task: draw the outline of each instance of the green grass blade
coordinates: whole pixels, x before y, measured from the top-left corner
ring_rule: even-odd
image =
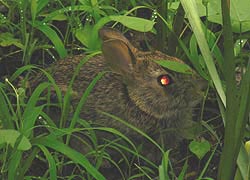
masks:
[[[53,18],[57,16],[65,13],[77,11],[81,11],[85,12],[92,13],[91,11],[93,10],[91,6],[85,5],[77,5],[73,6],[68,6],[61,9],[56,10],[46,16],[46,18],[41,22],[46,23],[50,21],[54,19]]]
[[[125,121],[121,119],[120,118],[108,113],[100,111],[100,113],[101,113],[113,119],[118,121],[119,122],[120,122],[133,130],[147,139],[153,144],[163,153],[164,153],[164,151],[156,141],[155,141],[149,136],[141,130],[137,128]]]
[[[42,9],[48,5],[49,1],[50,0],[38,0],[37,3],[37,13],[39,13]]]
[[[93,128],[91,129],[98,130],[108,132],[112,134],[116,135],[120,137],[130,144],[136,152],[136,147],[132,141],[126,136],[119,131],[113,128],[103,127],[96,127],[98,128]]]
[[[240,151],[238,156],[237,163],[238,166],[240,171],[243,178],[248,179],[249,175],[249,169],[246,169],[246,163],[248,168],[249,163],[249,159],[248,157],[245,161],[242,157],[246,156],[246,152],[243,150],[244,148],[242,145],[242,141],[241,141],[245,131],[244,130],[246,126],[248,119],[250,111],[250,63],[249,61],[247,68],[247,70],[243,77],[241,84],[240,95],[241,95],[239,111],[238,113],[236,127],[235,126],[235,131],[236,145],[238,147],[240,147]],[[234,155],[237,156],[237,155],[238,154]]]
[[[188,161],[186,160],[184,164],[181,172],[178,177],[178,180],[184,180],[185,179],[185,175],[188,167]]]
[[[68,89],[65,95],[64,99],[64,103],[62,112],[62,116],[60,127],[63,125],[66,120],[67,116],[67,112],[70,102],[71,94],[71,90],[75,79],[79,73],[82,66],[91,58],[96,55],[100,53],[101,52],[96,52],[84,57],[80,62],[77,67],[70,82],[68,86]],[[70,128],[76,127],[75,126],[76,122],[78,118],[84,104],[87,99],[87,98],[97,81],[102,77],[105,72],[101,72],[103,73],[99,73],[92,81],[84,92],[77,106],[70,124]],[[68,138],[67,143],[69,139]]]
[[[243,137],[244,131],[241,130],[245,129],[250,111],[250,63],[249,61],[247,68],[245,69],[247,69],[244,75],[241,83],[240,92],[241,97],[239,106],[239,110],[237,118],[237,121],[235,129],[235,135],[237,139],[241,139]],[[238,142],[238,146],[241,142],[235,141]]]
[[[45,24],[41,24],[41,22],[35,21],[34,24],[35,22],[35,27],[46,35],[53,44],[58,53],[61,59],[62,58],[63,58],[67,56],[67,50],[66,50],[62,41],[58,35],[55,30],[52,29],[52,28]]]
[[[32,22],[33,24],[36,18],[37,12],[37,4],[38,6],[37,0],[31,0],[30,4],[31,14],[32,20]]]
[[[1,86],[4,86],[4,84],[0,83],[0,103],[1,101],[0,106],[0,119],[2,120],[3,126],[4,128],[8,128],[13,129],[14,127],[14,123],[12,121],[14,120],[12,119],[17,119],[14,111],[10,101],[9,100],[4,90]],[[14,116],[14,118],[12,117]]]
[[[206,65],[212,80],[224,106],[226,106],[226,98],[225,93],[222,86],[221,81],[220,79],[211,55],[210,50],[203,31],[201,21],[198,14],[196,4],[197,3],[193,0],[181,0],[182,5],[186,13],[188,19],[191,25],[193,31],[196,37],[197,40],[198,38],[198,44],[200,48],[202,54],[205,60]]]
[[[159,167],[159,180],[170,180],[169,176],[168,175],[168,167],[169,157],[169,153],[170,151],[169,150],[167,151],[163,154],[162,162],[160,166]]]
[[[20,151],[14,151],[16,152],[12,152],[12,154],[8,168],[8,180],[16,180],[17,173],[17,169],[20,164],[22,155],[22,152]]]
[[[105,72],[102,72],[98,74],[91,82],[87,88],[84,92],[77,106],[72,119],[69,127],[71,128],[75,127],[75,125],[81,112],[83,106],[87,99],[87,98],[95,85],[96,84],[98,80],[102,78]],[[67,142],[68,144],[69,140],[70,136],[69,137],[68,135],[66,143]]]
[[[45,82],[40,84],[39,85],[32,94],[31,97],[30,97],[24,112],[22,116],[23,122],[23,130],[26,131],[25,134],[28,137],[31,132],[30,130],[34,125],[37,118],[40,114],[45,105],[40,106],[36,107],[36,105],[39,100],[39,98],[42,92],[50,86],[50,83]],[[28,130],[30,131],[27,131]]]
[[[43,145],[47,147],[51,148],[65,155],[74,161],[74,162],[79,164],[86,169],[86,171],[92,175],[95,179],[100,180],[105,180],[105,177],[94,167],[93,167],[84,155],[72,149],[68,146],[51,137],[52,136],[47,136],[38,139],[33,143],[39,145]]]
[[[62,94],[60,89],[57,85],[55,81],[51,75],[52,74],[50,74],[44,70],[40,68],[33,65],[25,65],[25,66],[18,68],[18,70],[13,73],[14,74],[10,77],[10,81],[14,81],[15,80],[26,71],[32,71],[33,69],[41,71],[44,75],[49,81],[53,87],[54,91],[55,91],[58,98],[57,97],[59,106],[60,108],[62,105]],[[32,106],[34,106],[33,104]]]
[[[48,161],[49,167],[50,180],[55,180],[57,179],[57,175],[56,170],[57,170],[56,165],[56,163],[52,155],[45,146],[39,145],[38,146],[43,152],[45,156]]]
[[[37,69],[37,67],[32,65],[27,65],[23,66],[19,68],[13,73],[9,79],[10,82],[12,82],[17,79],[20,75],[26,71],[34,69]]]

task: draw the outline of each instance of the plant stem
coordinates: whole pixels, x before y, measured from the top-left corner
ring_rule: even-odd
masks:
[[[168,37],[168,54],[174,56],[176,53],[176,48],[178,44],[178,38],[182,30],[184,19],[185,13],[183,8],[181,4],[180,4],[177,10],[177,12],[174,20],[173,27],[173,31],[171,31]]]
[[[167,28],[165,24],[164,23],[161,18],[158,18],[158,21],[156,25],[157,33],[157,49],[163,52],[166,50],[166,42],[167,32]],[[168,0],[162,0],[157,4],[159,8],[159,10],[158,10],[160,15],[167,21],[167,13],[168,9],[167,8],[168,4]]]
[[[235,75],[234,70],[235,72],[234,51],[233,39],[232,30],[230,16],[230,0],[221,0],[222,13],[223,23],[224,47],[225,70],[226,80],[226,119],[225,130],[224,145],[219,165],[218,180],[228,180],[233,179],[236,165],[236,161],[239,151],[240,146],[237,148],[236,143],[242,139],[235,138],[235,129],[237,121],[237,109],[239,108],[237,95],[235,79]]]

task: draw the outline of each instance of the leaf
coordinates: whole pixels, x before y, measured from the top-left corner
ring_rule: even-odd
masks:
[[[14,38],[13,34],[12,34],[8,32],[4,33],[0,33],[0,46],[5,47],[7,47],[13,45],[22,49],[23,48],[23,44],[22,46],[20,39],[18,39]]]
[[[61,9],[56,10],[51,13],[46,15],[46,18],[41,22],[46,23],[47,23],[52,20],[57,16],[61,14],[63,14],[69,12],[80,11],[88,13],[92,13],[92,9],[93,10],[91,6],[87,5],[77,5],[73,6],[68,6]]]
[[[56,163],[54,158],[53,157],[53,153],[49,153],[51,152],[44,146],[40,145],[38,145],[39,147],[43,152],[45,156],[48,161],[49,166],[50,168],[49,167],[50,178],[51,180],[55,179],[53,180],[57,179],[56,168],[57,170],[56,165]]]
[[[38,0],[37,5],[37,13],[39,13],[44,7],[48,5],[49,1],[50,0]]]
[[[34,22],[36,18],[37,12],[37,7],[38,3],[37,5],[37,0],[31,0],[31,8],[30,6],[31,10],[32,22]]]
[[[166,60],[155,60],[155,62],[164,67],[177,72],[187,74],[193,74],[193,70],[186,64],[174,61]]]
[[[250,30],[250,15],[249,10],[250,4],[249,0],[231,0],[230,3],[230,16],[232,25],[232,29],[233,31],[238,33],[241,32],[245,32]],[[222,23],[221,2],[218,0],[212,0],[214,1],[209,1],[208,6],[208,20],[215,23],[222,24]]]
[[[67,56],[67,52],[62,41],[58,35],[55,30],[52,29],[52,28],[45,24],[41,24],[40,22],[36,21],[35,22],[35,27],[45,34],[50,40],[54,45],[61,59],[62,58],[63,58]]]
[[[4,86],[4,84],[0,83],[0,103],[1,101],[0,106],[0,121],[2,121],[2,124],[4,128],[14,128],[13,122],[14,124],[13,118],[15,118],[16,117],[12,116],[12,111],[14,115],[15,114],[12,106],[10,100],[9,100],[7,95],[4,90],[1,86]],[[4,118],[4,122],[3,120]]]
[[[241,144],[240,152],[237,159],[238,170],[243,178],[244,179],[249,179],[250,175],[250,171],[249,173],[250,168],[249,153],[247,149],[246,148],[246,143],[244,148],[243,144],[242,146]],[[249,142],[250,141],[245,142],[248,144]]]
[[[128,16],[109,16],[110,19],[114,21],[119,22],[125,26],[131,29],[142,32],[146,32],[151,31],[155,23],[154,21],[149,20],[141,18]]]
[[[178,177],[178,180],[182,180],[185,179],[185,175],[187,171],[188,167],[188,161],[186,160],[184,165],[183,166],[182,170]]]
[[[92,175],[95,179],[99,180],[103,180],[105,179],[103,175],[92,165],[84,155],[78,152],[66,145],[53,138],[53,136],[46,136],[35,140],[35,143],[39,145],[43,145],[44,146],[49,147],[65,155],[74,161],[74,162],[79,164],[86,169],[86,171]]]
[[[185,12],[189,12],[186,14],[198,42],[197,42],[199,46],[201,52],[204,58],[205,62],[206,65],[214,85],[224,106],[226,106],[226,98],[224,90],[222,86],[222,82],[221,81],[212,56],[204,33],[202,28],[202,24],[197,12],[197,9],[196,4],[194,0],[181,0],[182,5],[185,11]]]
[[[210,147],[210,143],[208,141],[204,140],[200,142],[193,140],[189,145],[189,147],[190,151],[196,155],[200,160],[205,156],[208,151],[209,153]]]
[[[89,47],[90,43],[92,39],[91,40],[91,36],[89,36],[92,32],[93,27],[88,23],[87,22],[84,26],[84,27],[81,28],[76,30],[75,35],[76,37],[84,46]]]
[[[98,33],[99,31],[103,26],[111,21],[115,21],[118,22],[131,29],[142,32],[147,32],[152,30],[155,23],[155,22],[146,19],[135,17],[128,16],[122,15],[118,15],[120,16],[106,16],[100,19],[99,20],[94,26],[89,36],[89,44],[88,48],[93,51],[95,50],[99,50],[100,48],[100,40],[98,36]]]
[[[168,168],[169,154],[170,150],[166,151],[163,155],[162,162],[160,166],[159,164],[159,180],[168,180],[170,179],[168,175]]]
[[[35,122],[42,111],[45,105],[37,106],[36,108],[36,105],[39,100],[39,98],[42,92],[50,86],[50,83],[46,82],[42,82],[44,83],[40,83],[34,91],[29,99],[29,100],[26,105],[25,109],[23,113],[22,118],[24,122],[23,123],[23,130],[25,131],[25,135],[29,136],[31,132],[30,130],[31,130],[35,123]]]
[[[0,130],[0,144],[4,144],[5,143],[9,144],[13,147],[14,147],[16,142],[17,142],[17,140],[21,135],[21,133],[15,130],[8,129],[6,130]],[[29,140],[24,136],[20,137],[22,138],[19,143],[17,147],[18,150],[23,150],[21,151],[29,150],[31,148],[31,144]]]

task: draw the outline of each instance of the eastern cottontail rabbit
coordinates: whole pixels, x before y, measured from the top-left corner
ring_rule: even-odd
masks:
[[[165,69],[156,63],[157,60],[168,60],[183,63],[182,61],[174,57],[169,56],[158,51],[150,52],[143,52],[138,50],[119,32],[113,29],[104,28],[100,30],[99,34],[103,42],[102,47],[103,55],[98,55],[91,58],[82,66],[79,73],[74,81],[72,88],[73,92],[72,104],[75,108],[83,93],[94,78],[100,72],[107,71],[101,79],[96,84],[92,90],[85,103],[80,114],[83,119],[92,121],[95,124],[115,128],[135,140],[139,137],[137,133],[127,126],[101,113],[101,111],[117,116],[135,127],[143,131],[152,137],[159,143],[159,135],[167,129],[172,129],[172,132],[166,131],[163,136],[169,136],[162,142],[168,147],[176,143],[176,136],[189,136],[188,130],[193,128],[194,124],[192,120],[192,116],[193,108],[202,100],[203,81],[194,74],[190,75],[179,73],[171,70]],[[63,92],[67,91],[68,84],[72,78],[76,68],[85,55],[78,55],[57,62],[48,69],[51,73],[57,84]],[[77,150],[80,146],[74,140],[70,143]]]
[[[175,57],[171,57],[158,51],[152,52],[142,52],[133,47],[127,39],[119,32],[112,29],[105,28],[100,30],[99,34],[103,42],[102,47],[103,55],[98,55],[90,59],[82,67],[74,82],[73,87],[74,96],[73,101],[74,106],[78,103],[81,96],[93,78],[101,71],[108,71],[97,83],[87,99],[81,113],[81,117],[106,127],[112,127],[130,136],[137,135],[134,130],[107,116],[99,112],[103,111],[114,115],[124,120],[130,124],[149,134],[154,134],[162,130],[170,128],[175,129],[180,132],[181,135],[186,136],[182,130],[193,126],[192,121],[192,114],[193,108],[201,100],[202,94],[202,88],[200,79],[196,76],[179,73],[166,69],[157,64],[154,60],[169,60],[184,63]],[[62,90],[65,90],[71,79],[75,69],[84,55],[78,55],[58,62],[51,68],[52,74],[57,83]]]
[[[103,55],[98,55],[90,59],[82,67],[73,84],[74,104],[78,102],[85,89],[97,74],[102,71],[109,71],[99,80],[90,94],[82,110],[81,115],[84,119],[89,120],[108,127],[113,127],[125,133],[129,134],[134,133],[134,131],[109,117],[103,115],[95,110],[103,111],[114,115],[124,120],[147,133],[156,132],[160,129],[171,128],[182,129],[190,125],[186,122],[191,122],[193,107],[197,105],[201,100],[203,87],[201,79],[194,75],[189,75],[175,72],[164,68],[153,61],[156,60],[168,60],[183,63],[182,61],[174,57],[169,56],[158,51],[150,52],[142,52],[133,47],[127,39],[119,32],[110,28],[102,28],[99,33],[102,40],[102,49]],[[65,91],[79,62],[84,58],[84,55],[79,55],[59,61],[50,68],[53,77],[60,88]]]

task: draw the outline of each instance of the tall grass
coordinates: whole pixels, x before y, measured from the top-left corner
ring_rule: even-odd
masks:
[[[43,112],[44,108],[50,104],[37,105],[40,100],[41,94],[52,85],[57,93],[57,98],[63,99],[60,90],[53,79],[50,74],[42,70],[45,78],[47,76],[50,81],[39,84],[35,89],[31,96],[26,101],[24,97],[20,97],[19,91],[6,79],[7,85],[1,84],[0,90],[1,106],[2,113],[1,114],[1,118],[3,121],[3,126],[4,130],[0,130],[1,135],[5,138],[2,143],[7,143],[3,148],[5,155],[4,165],[1,170],[3,179],[25,179],[25,175],[32,167],[32,163],[37,156],[40,156],[39,152],[42,152],[47,160],[50,168],[48,170],[50,179],[57,179],[57,165],[55,157],[49,148],[53,149],[57,152],[59,152],[70,158],[74,163],[78,164],[86,169],[86,171],[96,179],[105,179],[92,164],[87,159],[84,155],[74,150],[59,140],[63,136],[72,133],[72,128],[60,129],[53,122],[48,115]],[[35,68],[34,66],[26,66],[20,69],[9,79],[14,79],[24,72]],[[39,136],[35,136],[34,129],[47,128],[50,132],[48,135],[44,134]],[[12,104],[8,94],[6,94],[9,85],[14,92],[13,98],[16,98],[17,103]],[[37,126],[36,123],[43,118],[48,124],[41,125]],[[31,155],[26,159],[27,153]],[[8,147],[12,145],[12,148]]]
[[[244,136],[244,132],[249,114],[250,98],[250,93],[249,84],[250,80],[249,71],[249,63],[248,63],[246,72],[242,74],[243,78],[240,84],[240,87],[236,87],[235,71],[236,65],[234,57],[234,53],[233,38],[230,17],[229,11],[230,4],[229,6],[230,1],[224,0],[221,1],[222,7],[223,26],[224,46],[224,57],[223,64],[224,68],[223,70],[225,74],[224,75],[226,78],[226,87],[227,88],[223,89],[221,84],[222,81],[218,74],[219,74],[211,55],[210,49],[208,48],[208,44],[205,38],[205,35],[202,29],[202,24],[200,20],[198,15],[195,1],[191,0],[190,1],[180,0],[183,6],[190,24],[198,42],[201,52],[203,55],[206,66],[208,69],[210,77],[220,98],[218,101],[222,103],[224,106],[221,111],[223,112],[225,108],[225,130],[224,145],[221,157],[219,166],[218,179],[222,180],[229,179],[233,179],[235,173],[236,161],[240,153],[244,153],[244,151],[240,151],[242,145],[242,141]],[[241,170],[243,161],[238,161],[238,166]],[[247,176],[248,172],[244,172],[247,174],[241,174],[243,178]]]

